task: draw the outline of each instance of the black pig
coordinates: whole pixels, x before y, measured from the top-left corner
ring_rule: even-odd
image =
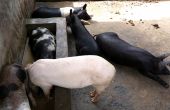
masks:
[[[86,3],[83,7],[69,7],[57,8],[41,7],[37,8],[32,14],[32,18],[43,18],[58,17],[67,17],[69,15],[70,11],[70,9],[72,9],[74,14],[77,14],[80,19],[89,20],[91,19],[90,15],[88,14],[86,9],[87,5]]]
[[[100,53],[100,51],[97,44],[92,36],[85,27],[82,23],[80,19],[79,19],[77,15],[72,13],[72,10],[70,10],[70,24],[69,24],[71,28],[73,36],[75,37],[76,47],[77,51],[79,55],[99,55]]]
[[[166,66],[170,62],[165,62],[162,60],[170,55],[170,54],[165,54],[158,57],[156,57],[147,51],[138,47],[133,46],[121,39],[119,37],[116,33],[110,32],[106,32],[101,34],[96,35],[96,41],[98,45],[101,49],[104,54],[112,61],[119,64],[129,66],[135,68],[141,73],[145,76],[146,76],[156,81],[162,85],[163,87],[168,88],[169,86],[166,82],[161,79],[158,75],[169,75],[170,73],[170,72]]]

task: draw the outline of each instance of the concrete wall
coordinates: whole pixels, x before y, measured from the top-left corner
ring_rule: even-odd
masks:
[[[25,22],[25,18],[30,16],[30,14],[32,11],[34,7],[34,0],[1,0],[0,7],[0,69],[4,64],[9,63],[16,62],[20,63],[21,61],[23,51],[25,43],[26,37]]]

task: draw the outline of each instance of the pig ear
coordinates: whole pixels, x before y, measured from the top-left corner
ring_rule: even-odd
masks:
[[[73,14],[72,9],[70,9],[70,16]]]
[[[72,9],[70,9],[70,22],[74,22],[74,15],[72,11]]]
[[[158,58],[161,60],[163,60],[169,56],[170,56],[170,53],[165,53],[167,54],[163,54],[157,57]]]
[[[84,10],[86,10],[87,4],[84,4],[83,9]]]
[[[8,97],[9,93],[9,90],[6,86],[2,85],[0,87],[0,99],[4,99],[4,98]]]

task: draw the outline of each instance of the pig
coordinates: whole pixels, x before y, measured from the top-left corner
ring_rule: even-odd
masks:
[[[115,75],[116,70],[115,69],[113,65],[103,58],[98,56],[92,55],[85,55],[83,56],[78,56],[62,58],[54,59],[42,59],[38,60],[32,64],[27,65],[25,68],[28,73],[31,82],[42,89],[46,97],[48,97],[52,86],[58,86],[71,89],[80,88],[81,88],[92,85],[95,89],[95,91],[92,91],[90,95],[92,97],[91,100],[92,102],[96,102],[98,98],[99,95],[108,87],[112,80]]]
[[[46,59],[46,58],[50,59],[54,59],[56,55],[56,47],[55,38],[54,36],[47,28],[43,27],[38,27],[34,30],[33,30],[31,35],[29,39],[29,44],[31,48],[31,50],[35,59],[35,60],[42,59]]]
[[[148,51],[138,47],[133,46],[125,41],[119,38],[119,37],[116,33],[112,32],[107,32],[96,35],[95,35],[97,43],[104,55],[105,55],[112,61],[118,64],[129,66],[138,70],[140,73],[149,78],[156,81],[163,86],[163,87],[168,88],[169,86],[166,82],[161,79],[158,75],[169,75],[170,73],[170,72],[167,67],[167,64],[169,64],[169,62],[164,62],[163,59],[164,59],[170,55],[169,53],[165,54],[162,55],[157,57],[153,55],[149,52]]]
[[[88,31],[82,23],[80,19],[79,19],[77,15],[72,13],[72,10],[70,10],[70,19],[69,23],[71,24],[69,24],[73,35],[75,37],[76,49],[78,53],[78,55],[100,55],[100,50],[96,42],[93,37]]]
[[[0,84],[0,110],[31,110],[30,107],[26,92],[24,83],[26,78],[26,74],[24,68],[17,64],[12,64],[4,66],[2,72],[1,70],[1,74],[0,79],[1,77]]]
[[[77,14],[80,19],[89,20],[91,19],[91,16],[88,14],[86,9],[87,5],[88,4],[84,4],[84,6],[82,7],[68,7],[58,8],[42,7],[37,8],[32,14],[32,18],[43,18],[58,17],[67,17],[69,15],[70,11],[70,9],[72,9],[74,14]]]

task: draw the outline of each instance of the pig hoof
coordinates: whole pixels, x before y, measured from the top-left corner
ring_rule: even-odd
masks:
[[[82,19],[81,21],[83,24],[84,25],[90,25],[90,22]]]
[[[96,93],[96,91],[91,91],[89,95],[91,96],[89,97],[94,97]]]
[[[96,98],[91,98],[91,102],[94,103],[98,102],[97,101]]]

